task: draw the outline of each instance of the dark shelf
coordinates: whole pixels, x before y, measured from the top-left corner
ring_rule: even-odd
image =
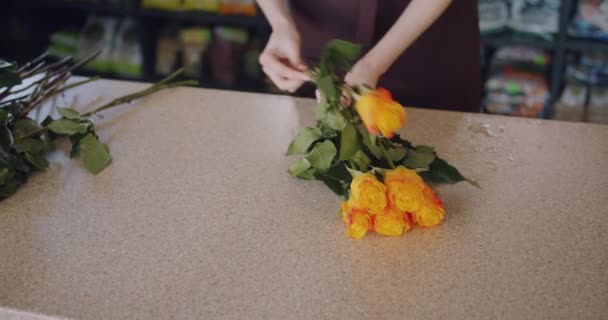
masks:
[[[510,45],[520,45],[531,46],[539,48],[548,49],[554,49],[558,46],[556,42],[540,39],[521,38],[512,36],[506,36],[502,35],[498,36],[489,36],[482,36],[481,43],[486,46],[494,47],[498,47]]]
[[[245,27],[256,27],[263,23],[263,19],[259,16],[229,15],[225,15],[202,11],[183,11],[185,10],[175,11],[156,9],[140,8],[139,6],[127,8],[122,8],[99,4],[75,1],[49,0],[29,0],[30,6],[49,7],[61,9],[77,11],[92,14],[126,17],[127,16],[136,18],[140,17],[149,18],[153,18],[176,21],[192,22],[211,25],[219,25],[217,24]]]
[[[572,50],[597,50],[608,51],[608,41],[604,41],[596,39],[584,38],[570,38],[566,40],[566,48]]]

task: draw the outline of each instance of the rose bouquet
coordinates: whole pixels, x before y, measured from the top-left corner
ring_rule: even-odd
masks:
[[[389,91],[381,88],[373,89],[362,86],[354,88],[345,85],[340,75],[349,70],[360,51],[359,46],[342,40],[333,40],[323,48],[319,66],[312,69],[311,75],[321,94],[320,101],[314,112],[317,122],[316,126],[303,128],[289,145],[287,155],[299,155],[298,159],[288,168],[292,176],[308,180],[320,180],[336,193],[344,197],[341,210],[348,236],[358,239],[371,230],[383,235],[398,236],[407,231],[415,224],[424,227],[431,227],[440,223],[445,215],[443,204],[427,182],[454,183],[466,181],[478,187],[474,181],[467,179],[455,168],[439,157],[432,146],[416,146],[404,139],[397,133],[403,126],[407,118],[406,109],[393,99]]]

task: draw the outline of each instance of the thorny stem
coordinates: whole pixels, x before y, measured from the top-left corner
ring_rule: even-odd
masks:
[[[100,79],[100,76],[94,76],[94,77],[81,81],[70,84],[62,88],[58,89],[54,91],[49,94],[50,96],[58,94],[68,90],[85,84],[91,82],[95,81]]]
[[[194,80],[187,80],[170,83],[166,83],[179,76],[184,71],[180,69],[173,74],[153,85],[144,90],[115,99],[100,107],[90,112],[83,114],[84,117],[89,117],[103,111],[124,103],[127,103],[133,100],[143,97],[152,93],[158,91],[171,88],[181,86],[196,85],[199,83]]]

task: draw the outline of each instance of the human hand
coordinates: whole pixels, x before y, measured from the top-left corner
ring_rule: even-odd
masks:
[[[375,88],[382,73],[374,64],[364,57],[355,64],[345,78],[346,84],[351,87],[355,87],[359,85],[365,85],[370,87]]]
[[[291,92],[295,92],[303,83],[311,79],[306,73],[307,67],[302,61],[300,54],[300,35],[293,24],[286,24],[280,28],[276,28],[272,33],[266,46],[259,59],[261,65],[264,71],[273,82],[279,89]]]

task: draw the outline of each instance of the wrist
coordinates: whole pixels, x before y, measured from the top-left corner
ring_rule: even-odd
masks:
[[[295,24],[291,18],[287,16],[280,16],[269,20],[269,23],[273,31],[274,32],[278,30],[288,30],[292,29],[294,30],[296,29]]]
[[[358,61],[355,67],[361,72],[366,75],[373,78],[377,79],[381,77],[387,70],[379,63],[377,59],[373,58],[373,56],[366,55]]]

